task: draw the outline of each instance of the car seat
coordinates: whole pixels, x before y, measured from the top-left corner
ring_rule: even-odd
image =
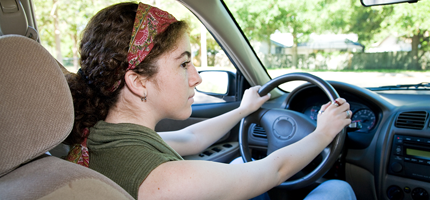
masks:
[[[45,154],[64,140],[71,131],[74,121],[74,114],[72,97],[63,73],[56,61],[47,50],[35,41],[26,37],[17,35],[6,35],[0,37],[0,156],[0,199],[133,199],[127,192],[111,180],[97,172],[90,169],[53,156],[49,156]]]

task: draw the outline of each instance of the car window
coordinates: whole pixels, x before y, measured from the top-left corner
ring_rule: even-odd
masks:
[[[304,1],[288,0],[271,0],[263,1],[241,0],[224,0],[226,5],[243,31],[254,51],[272,78],[291,72],[308,72],[324,79],[344,82],[367,88],[373,88],[382,86],[413,85],[430,81],[430,51],[429,38],[430,24],[428,18],[430,11],[430,1],[422,1],[385,6],[367,7],[362,6],[359,0],[355,1],[333,0],[308,0]],[[281,84],[280,88],[289,92],[302,83],[294,83]]]
[[[34,2],[37,23],[42,45],[60,62],[71,72],[76,72],[80,68],[78,50],[80,35],[90,18],[99,10],[115,3],[124,2],[120,0],[101,0],[83,1],[85,0],[69,1],[61,0],[55,1],[39,0]],[[212,36],[197,18],[187,9],[181,4],[173,0],[158,0],[154,1],[141,1],[160,8],[167,11],[173,15],[179,20],[185,20],[189,23],[190,29],[189,33],[192,51],[192,61],[198,71],[215,70],[222,70],[234,72],[235,74],[236,70],[225,53]],[[227,100],[196,91],[195,104],[205,103],[224,102],[229,101]],[[218,81],[206,84],[218,84],[218,87],[226,87],[226,82]],[[209,81],[214,79],[207,78],[205,80]]]

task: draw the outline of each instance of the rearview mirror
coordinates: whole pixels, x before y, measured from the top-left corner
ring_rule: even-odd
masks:
[[[390,4],[407,3],[405,2],[411,3],[415,3],[419,1],[417,0],[361,0],[362,5],[367,7],[370,6],[386,5]]]

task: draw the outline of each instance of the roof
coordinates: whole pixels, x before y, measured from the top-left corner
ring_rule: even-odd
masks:
[[[308,42],[298,44],[299,47],[308,47],[314,49],[340,49],[353,48],[351,47],[357,48],[364,49],[364,45],[357,42],[358,38],[357,34],[322,34],[320,35],[312,33],[310,34]],[[286,48],[291,48],[293,45],[293,37],[291,33],[281,33],[280,31],[276,31],[275,33],[270,36],[271,42],[275,45],[279,47]]]

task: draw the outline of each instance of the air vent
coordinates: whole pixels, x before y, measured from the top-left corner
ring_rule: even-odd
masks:
[[[428,113],[424,111],[412,111],[410,112],[404,112],[399,115],[395,123],[395,126],[399,128],[416,129],[423,129],[428,115]]]
[[[252,129],[252,135],[253,137],[262,138],[267,138],[266,132],[263,127],[257,124],[255,124]]]

